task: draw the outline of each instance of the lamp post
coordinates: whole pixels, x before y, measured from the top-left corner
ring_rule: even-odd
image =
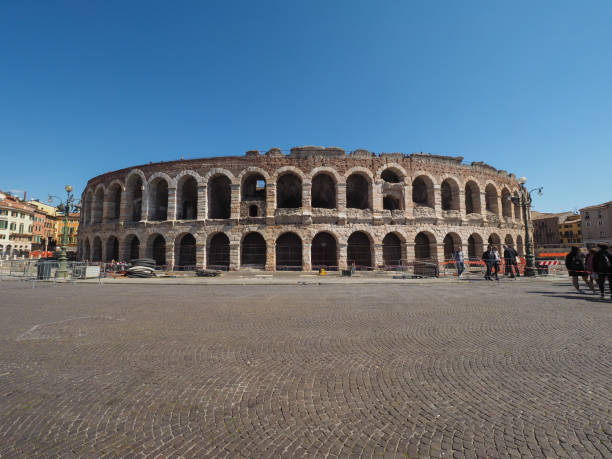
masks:
[[[535,258],[534,254],[530,228],[530,208],[532,200],[531,195],[535,190],[540,197],[542,194],[543,187],[534,188],[528,191],[525,187],[527,180],[525,177],[520,177],[518,181],[520,185],[519,196],[510,197],[510,199],[515,205],[519,205],[522,209],[525,231],[525,241],[526,259],[525,276],[532,277],[536,275],[535,266]]]
[[[64,225],[61,237],[61,246],[58,261],[58,269],[56,273],[56,277],[63,278],[67,277],[67,256],[66,252],[67,248],[67,242],[68,222],[70,213],[78,209],[78,205],[74,201],[74,197],[72,193],[73,189],[72,185],[66,185],[65,190],[67,194],[65,202],[57,196],[49,195],[48,203],[52,203],[53,199],[57,199],[60,203],[57,207],[58,211],[64,214]]]

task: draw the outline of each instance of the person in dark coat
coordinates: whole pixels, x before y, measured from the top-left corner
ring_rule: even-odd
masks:
[[[572,246],[570,251],[566,257],[565,264],[569,275],[572,279],[572,283],[574,287],[578,292],[582,293],[579,284],[578,277],[582,277],[585,283],[594,291],[594,286],[589,280],[585,267],[585,257],[580,251],[578,246]]]
[[[485,279],[489,280],[493,280],[491,276],[492,272],[493,262],[494,264],[495,258],[491,246],[488,246],[486,251],[483,254],[482,259],[485,264],[486,268]]]
[[[518,254],[517,253],[512,246],[506,245],[504,250],[505,270],[505,275],[511,275],[512,278],[515,278],[515,271],[518,278],[520,275],[517,263],[517,258]]]
[[[597,277],[601,298],[604,298],[605,288],[605,281],[608,280],[608,284],[611,294],[611,301],[612,299],[612,255],[608,250],[609,246],[604,243],[597,245],[601,249],[593,256],[593,269],[597,276]]]

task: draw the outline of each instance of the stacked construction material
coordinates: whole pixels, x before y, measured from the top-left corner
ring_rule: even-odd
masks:
[[[220,271],[204,269],[196,269],[196,276],[203,277],[215,277],[221,274],[221,272]]]
[[[126,276],[132,278],[148,278],[155,277],[155,270],[156,262],[152,259],[145,259],[136,259],[131,262],[132,266],[126,271]]]

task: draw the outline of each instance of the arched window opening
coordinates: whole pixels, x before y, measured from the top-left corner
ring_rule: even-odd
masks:
[[[138,237],[134,236],[131,239],[129,247],[129,259],[132,260],[139,259],[140,257],[140,241]]]
[[[110,236],[107,242],[106,251],[106,262],[119,261],[119,242],[117,238],[113,236]]]
[[[363,175],[355,173],[348,177],[346,190],[347,196],[347,208],[352,208],[364,210],[371,208],[370,203],[370,183]]]
[[[429,178],[417,177],[412,184],[412,199],[414,203],[418,206],[422,206],[434,208],[434,197],[433,184]]]
[[[481,212],[480,191],[478,186],[475,182],[469,181],[465,187],[465,202],[466,214],[480,214]]]
[[[91,254],[90,243],[88,239],[87,238],[84,242],[84,247],[83,260],[88,261],[92,260],[91,259]]]
[[[397,173],[395,172],[391,169],[387,169],[382,172],[381,177],[382,180],[388,183],[399,183],[402,181],[401,180]]]
[[[92,217],[93,195],[89,190],[85,195],[82,210],[83,215],[82,220],[85,225],[92,223]]]
[[[95,262],[101,262],[102,260],[102,242],[100,238],[99,237],[95,237],[93,243],[93,248],[92,261]]]
[[[498,196],[497,192],[495,188],[492,184],[488,184],[485,189],[486,209],[487,211],[496,215],[499,215],[498,200]]]
[[[313,270],[317,270],[321,268],[328,270],[337,270],[338,265],[337,258],[337,244],[335,238],[328,233],[322,232],[319,233],[313,238],[311,248],[311,261]]]
[[[276,269],[281,270],[294,271],[302,269],[302,240],[294,233],[286,233],[278,237],[276,244]]]
[[[515,202],[513,203],[514,209],[514,217],[517,221],[521,221],[522,220],[521,209],[518,198],[518,197],[515,193]]]
[[[229,238],[223,233],[218,233],[210,239],[210,244],[208,252],[208,260],[207,267],[210,269],[221,269],[225,270],[229,267],[230,261],[230,247]]]
[[[198,191],[198,187],[196,179],[191,176],[187,176],[178,187],[177,206],[178,204],[177,215],[180,220],[193,220],[197,219]]]
[[[421,232],[416,235],[415,240],[415,247],[414,245],[415,254],[414,271],[415,275],[426,277],[437,277],[438,273],[438,268],[436,260],[435,240],[433,237]]]
[[[178,250],[178,270],[194,270],[196,263],[196,241],[193,235],[188,233],[183,236],[180,240]]]
[[[518,235],[517,238],[517,251],[520,256],[524,256],[524,252],[523,241],[522,236]]]
[[[166,242],[163,236],[158,234],[153,240],[152,245],[152,257],[155,261],[157,266],[162,266],[166,265]]]
[[[241,246],[241,266],[246,267],[250,267],[262,269],[265,267],[266,259],[266,242],[261,234],[253,232],[246,235],[243,240]]]
[[[500,250],[501,240],[501,239],[497,234],[493,233],[489,236],[488,241],[488,245],[490,245],[498,249],[498,251]]]
[[[505,187],[502,191],[501,195],[502,209],[502,215],[503,217],[512,218],[512,203],[510,199],[510,193]]]
[[[312,197],[311,202],[313,208],[322,208],[331,209],[336,208],[336,187],[334,181],[330,175],[323,173],[318,173],[312,180]]]
[[[445,261],[452,260],[455,251],[461,247],[461,241],[458,235],[454,233],[448,233],[443,240],[444,258]]]
[[[482,239],[478,234],[471,234],[468,239],[468,258],[471,260],[479,260],[484,252],[483,244]]]
[[[347,242],[347,259],[349,267],[353,267],[358,270],[364,270],[372,267],[372,260],[371,245],[369,237],[365,233],[357,231],[351,234]]]
[[[507,234],[504,241],[505,245],[510,247],[514,247],[514,242],[512,236],[509,234]]]
[[[149,211],[149,220],[156,221],[163,221],[167,220],[168,200],[168,184],[165,179],[158,177],[150,185],[149,198],[150,202]]]
[[[442,210],[447,211],[460,211],[459,202],[459,190],[458,186],[455,181],[450,179],[447,179],[442,182],[441,189],[441,204]]]
[[[121,198],[122,190],[119,184],[115,183],[108,191],[108,198],[109,202],[108,209],[109,214],[107,220],[110,221],[117,221],[120,216],[121,202]]]
[[[101,223],[103,219],[103,209],[104,195],[104,191],[101,187],[94,193],[93,208],[93,223]]]
[[[390,195],[385,195],[383,198],[383,209],[386,210],[402,210],[402,204],[400,199],[394,196]]]
[[[142,194],[143,182],[140,176],[136,175],[132,175],[128,181],[126,188],[127,213],[129,221],[134,222],[140,221],[142,216]]]
[[[285,173],[278,178],[277,183],[277,208],[302,208],[302,183],[300,177],[292,173]]]
[[[249,217],[257,217],[258,215],[258,207],[255,205],[250,205],[249,208]]]
[[[390,233],[384,237],[383,242],[383,263],[385,267],[397,267],[405,265],[402,253],[402,244],[400,239],[396,234]]]
[[[265,179],[262,175],[258,173],[248,175],[243,181],[242,186],[242,201],[259,200],[266,200],[266,183]]]
[[[226,175],[218,175],[210,180],[208,184],[208,193],[209,215],[209,219],[226,219],[230,218],[231,212],[231,181]]]

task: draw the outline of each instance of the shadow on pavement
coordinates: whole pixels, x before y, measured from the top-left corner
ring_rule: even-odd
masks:
[[[598,293],[594,294],[590,293],[569,293],[563,294],[559,293],[555,293],[548,291],[527,291],[526,293],[540,294],[544,296],[555,298],[563,298],[567,299],[580,300],[580,299],[598,303],[607,303],[612,301],[609,297],[601,298]]]

